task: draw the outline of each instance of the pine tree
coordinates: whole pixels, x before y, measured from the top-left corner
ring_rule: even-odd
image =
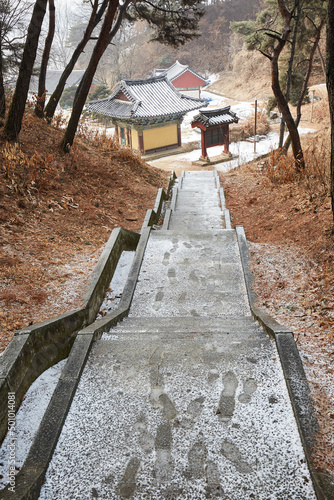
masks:
[[[265,0],[265,7],[258,15],[256,21],[234,23],[230,25],[235,32],[243,34],[248,50],[258,50],[271,61],[272,75],[272,89],[278,105],[289,131],[289,138],[283,147],[286,152],[291,140],[297,170],[302,169],[304,165],[303,155],[298,131],[298,127],[301,115],[301,106],[307,92],[307,87],[315,52],[318,46],[321,31],[325,21],[325,11],[322,0],[297,0],[291,1],[277,0]],[[294,92],[297,106],[297,119],[293,120],[288,104]]]
[[[37,50],[39,38],[44,17],[46,10],[47,0],[36,0],[28,30],[17,82],[12,101],[5,124],[4,131],[8,140],[17,140],[19,134],[21,129],[29,87]]]
[[[177,47],[189,40],[199,35],[198,30],[198,23],[204,12],[201,0],[140,0],[134,3],[130,0],[126,0],[122,3],[118,0],[109,0],[102,27],[87,68],[75,95],[72,112],[62,143],[63,150],[68,152],[72,145],[83,108],[87,98],[93,78],[100,60],[107,47],[111,42],[125,20],[132,22],[138,19],[144,19],[155,29],[153,39],[165,44]]]

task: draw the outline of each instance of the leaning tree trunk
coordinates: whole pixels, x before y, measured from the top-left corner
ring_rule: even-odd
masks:
[[[326,51],[326,77],[329,102],[331,129],[331,161],[330,166],[331,188],[331,199],[333,218],[333,227],[332,231],[334,234],[334,0],[328,0],[327,42]]]
[[[5,92],[3,78],[3,74],[2,53],[2,48],[1,43],[2,39],[1,26],[1,20],[0,23],[0,123],[1,127],[3,125],[3,121],[5,118],[6,105],[5,104]]]
[[[291,113],[287,102],[280,87],[279,82],[278,60],[274,57],[272,60],[272,89],[278,104],[278,106],[282,114],[290,134],[292,146],[296,169],[299,171],[305,167],[304,162],[303,153],[301,145],[300,139],[297,127]]]
[[[38,94],[37,101],[35,108],[35,113],[39,118],[43,118],[44,114],[45,96],[46,90],[46,75],[48,62],[55,31],[55,9],[54,0],[48,0],[49,4],[49,28],[47,37],[45,43],[42,59],[40,72],[39,79]]]
[[[28,94],[31,76],[36,55],[41,28],[46,10],[47,0],[36,0],[29,26],[18,77],[11,105],[8,114],[4,129],[7,139],[12,140],[17,140],[19,134],[21,129],[25,106]]]
[[[279,75],[278,60],[289,38],[292,15],[288,9],[284,0],[277,0],[278,6],[283,22],[282,33],[281,35],[273,34],[270,35],[276,40],[276,44],[270,57],[272,74],[272,89],[278,105],[279,109],[282,114],[290,135],[292,144],[293,153],[295,161],[295,166],[297,171],[304,169],[305,165],[299,134],[296,125],[289,108],[287,100],[286,100],[279,83]]]
[[[100,21],[107,4],[107,0],[104,0],[98,12],[97,13],[98,0],[95,0],[89,22],[83,37],[73,53],[71,58],[60,78],[56,88],[50,98],[45,108],[45,116],[49,123],[52,119],[64,89],[68,78],[73,70],[76,63],[79,57],[80,56],[89,40],[94,29]]]
[[[297,39],[298,32],[300,19],[300,15],[299,0],[295,0],[295,21],[292,41],[289,61],[287,73],[287,79],[286,86],[285,97],[288,103],[290,100],[290,92],[292,76],[294,58],[295,54]],[[284,139],[285,126],[285,122],[282,116],[280,127],[279,144],[279,148],[282,148]]]
[[[302,89],[297,105],[297,113],[295,122],[298,129],[301,118],[302,113],[301,112],[301,107],[307,91],[309,79],[311,74],[315,53],[319,44],[322,29],[325,21],[322,21],[317,31],[316,37],[313,43],[310,53],[308,63],[308,67],[304,79]],[[291,143],[290,134],[285,141],[283,149],[287,152],[289,148]]]
[[[73,143],[73,142],[80,118],[82,110],[85,104],[97,66],[110,40],[109,39],[112,24],[119,4],[117,0],[109,0],[109,4],[101,30],[87,68],[76,92],[73,105],[72,112],[69,122],[62,141],[62,149],[66,152],[68,152]]]
[[[321,51],[319,44],[317,48],[319,58],[320,60],[321,65],[324,76],[326,79],[326,68],[324,58]]]

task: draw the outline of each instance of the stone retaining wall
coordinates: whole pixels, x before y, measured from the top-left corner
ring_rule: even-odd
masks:
[[[120,256],[123,251],[135,250],[141,237],[140,234],[121,228],[116,228],[112,233],[92,274],[90,287],[84,298],[84,303],[82,308],[70,311],[59,316],[25,328],[17,332],[0,359],[0,444],[7,433],[8,421],[8,392],[15,392],[15,406],[17,410],[25,393],[33,382],[39,376],[47,369],[68,356],[78,332],[94,322],[117,265]],[[142,230],[154,224],[158,221],[164,200],[168,199],[171,187],[175,178],[174,172],[170,178],[166,193],[163,189],[159,189],[155,204],[155,210],[148,210]],[[113,321],[118,321],[127,314],[128,308],[124,307],[124,300],[122,308],[123,314],[118,315],[116,320],[109,317],[103,318],[104,322]]]

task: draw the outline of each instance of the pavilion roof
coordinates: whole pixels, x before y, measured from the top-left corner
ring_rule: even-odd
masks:
[[[236,114],[230,110],[230,106],[222,108],[213,110],[200,110],[199,114],[194,117],[192,124],[196,122],[200,122],[202,124],[206,127],[216,126],[223,124],[236,123],[238,122],[238,118]]]
[[[115,118],[127,120],[136,120],[155,119],[174,116],[181,116],[192,110],[198,109],[206,104],[204,100],[186,96],[178,92],[168,80],[166,75],[145,79],[129,80],[122,80],[112,95],[104,99],[94,101],[90,101],[87,105],[88,110],[92,111]]]

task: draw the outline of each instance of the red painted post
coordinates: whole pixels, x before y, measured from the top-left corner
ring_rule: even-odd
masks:
[[[202,157],[204,160],[207,156],[206,145],[206,131],[202,130],[201,131],[201,139],[202,153]]]

